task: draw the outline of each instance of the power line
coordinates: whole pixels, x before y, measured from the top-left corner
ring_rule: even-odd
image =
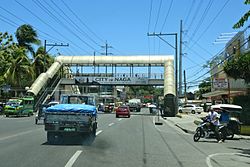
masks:
[[[153,0],[151,0],[150,4],[149,15],[148,29],[148,34],[150,29],[151,18],[152,8]]]
[[[63,26],[64,28],[70,32],[77,38],[86,45],[90,48],[94,50],[97,50],[81,38],[65,24],[57,17],[50,11],[39,1],[31,0],[39,7],[52,18],[59,24]]]
[[[232,55],[228,56],[222,60],[220,61],[222,62],[217,63],[214,67],[204,74],[194,80],[195,81],[201,78],[212,71],[213,70],[219,65],[223,63],[227,60],[233,56],[235,55],[231,54]],[[242,46],[243,47],[246,43],[250,41],[250,40],[248,37],[247,39],[239,48],[240,50]],[[224,70],[222,68],[222,70],[214,74],[215,75]]]
[[[206,28],[201,34],[198,38],[193,44],[191,47],[192,48],[201,38],[208,30],[214,22],[216,19],[222,12],[230,0],[227,0],[219,11],[215,16],[211,22],[210,22]]]
[[[83,26],[87,28],[89,32],[90,32],[98,39],[102,42],[106,42],[101,38],[87,26],[75,13],[64,1],[65,0],[61,0],[61,1],[64,5],[77,19]]]
[[[189,46],[184,43],[184,45],[188,48],[194,53],[204,60],[206,61],[206,60],[203,56],[199,55],[199,53],[193,49],[189,47]]]
[[[0,6],[0,9],[4,10],[5,12],[14,17],[18,20],[24,23],[28,23],[26,21],[14,14],[8,10],[7,10],[4,8]],[[41,30],[36,27],[32,26],[33,27],[40,32],[46,35],[59,41],[61,41],[61,39],[59,39]]]
[[[58,16],[59,15],[62,18],[68,23],[72,25],[73,25],[74,29],[80,33],[91,41],[98,46],[101,46],[93,39],[85,32],[73,21],[72,20],[66,13],[65,15],[65,13],[60,7],[59,8],[57,4],[55,4],[53,0],[51,0],[52,4],[62,13],[65,17],[64,17],[51,6],[45,1],[44,1],[47,5],[49,7],[53,10],[52,11],[56,12]]]
[[[171,0],[170,5],[168,9],[167,13],[165,17],[164,22],[163,24],[160,32],[162,32],[165,26],[166,22],[167,19],[171,9],[172,8],[173,0]]]
[[[211,7],[213,3],[213,0],[210,0],[208,4],[201,17],[196,27],[191,36],[191,38],[195,38],[194,37],[198,31],[205,19],[207,15],[209,10]]]
[[[160,0],[160,2],[158,10],[156,22],[154,28],[154,32],[155,32],[157,24],[158,24],[159,17],[162,4],[162,0]]]
[[[197,6],[192,18],[190,23],[187,29],[188,31],[192,26],[194,21],[198,15],[199,12],[201,8],[202,2],[202,0],[200,0],[200,2]]]
[[[193,0],[192,1],[191,5],[188,11],[188,15],[187,13],[185,20],[184,18],[184,25],[186,25],[186,21],[187,22],[192,10],[192,8],[195,4],[195,2],[197,1]]]
[[[14,27],[18,26],[18,24],[16,24],[16,23],[12,21],[0,14],[0,20],[1,20],[6,23]],[[1,17],[2,17],[2,18],[1,19]]]
[[[90,54],[89,52],[84,49],[75,44],[73,41],[67,38],[61,33],[54,28],[54,27],[47,23],[38,16],[33,12],[22,4],[16,0],[14,1],[17,3],[30,13],[40,21],[49,27],[54,31],[59,34],[59,35],[63,37],[72,43],[72,45],[73,45],[89,54]]]

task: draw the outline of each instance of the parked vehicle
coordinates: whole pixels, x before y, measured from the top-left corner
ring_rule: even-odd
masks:
[[[120,117],[121,116],[125,117],[123,116],[125,116],[129,118],[130,118],[130,110],[129,106],[121,106],[117,108],[116,111],[116,118]]]
[[[204,118],[202,123],[199,125],[198,126],[195,133],[193,137],[193,139],[195,142],[199,141],[200,138],[215,138],[215,133],[211,128],[211,122],[209,122],[207,118]],[[226,137],[226,135],[225,126],[223,125],[219,125],[219,129],[218,129],[220,137],[223,140],[221,141],[225,141]]]
[[[93,96],[85,95],[76,95],[62,95],[61,97],[60,104],[52,106],[47,108],[45,112],[44,119],[45,131],[47,131],[47,139],[48,143],[52,144],[61,142],[64,136],[73,135],[79,135],[81,136],[86,133],[92,136],[95,136],[97,127],[97,111],[95,105],[95,101]]]
[[[189,105],[184,105],[183,107],[179,107],[178,111],[180,112],[178,113],[190,113],[195,114],[196,113],[201,114],[199,113],[203,112],[203,108],[202,107],[198,107],[198,106],[191,104],[187,104]]]

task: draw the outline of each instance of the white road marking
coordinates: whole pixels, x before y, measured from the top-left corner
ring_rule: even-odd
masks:
[[[74,163],[78,157],[82,152],[83,151],[79,150],[75,152],[75,153],[69,160],[65,166],[66,167],[72,167]]]
[[[0,140],[1,141],[16,137],[21,136],[26,134],[31,133],[38,130],[42,130],[44,128],[40,128],[35,130],[30,130],[18,133],[14,134],[15,135],[10,135],[5,137],[1,137]]]
[[[114,125],[114,123],[111,123],[107,126],[111,127],[110,126]]]
[[[237,153],[214,153],[216,154],[211,154],[207,156],[206,161],[208,167],[213,167],[211,163],[212,156],[213,157],[221,155],[234,155],[245,156],[249,156],[247,154]]]
[[[122,119],[123,118],[119,118],[118,121],[121,121]]]
[[[103,132],[104,131],[100,130],[96,132],[96,136]]]

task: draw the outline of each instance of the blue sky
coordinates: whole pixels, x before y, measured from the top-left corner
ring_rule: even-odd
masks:
[[[249,9],[249,5],[244,5],[243,0],[174,0],[170,9],[171,0],[88,0],[1,0],[0,9],[0,31],[3,32],[7,31],[13,34],[18,26],[27,23],[35,27],[42,42],[46,39],[49,43],[58,42],[69,43],[70,47],[59,47],[52,49],[50,53],[56,55],[59,53],[65,55],[89,55],[96,51],[97,55],[105,51],[99,46],[104,44],[107,39],[109,45],[114,47],[108,51],[116,55],[149,55],[153,56],[158,54],[167,55],[174,54],[174,50],[156,37],[148,37],[147,33],[160,32],[164,33],[179,32],[180,20],[183,19],[184,38],[185,44],[182,49],[186,56],[183,59],[183,69],[187,69],[187,80],[192,81],[196,77],[190,78],[201,69],[204,62],[219,52],[224,46],[223,44],[217,45],[212,44],[221,33],[232,32],[236,32],[232,28],[233,24]],[[202,22],[199,20],[210,2],[211,6],[205,14],[206,16]],[[165,39],[170,43],[174,45],[174,37],[166,36]],[[20,20],[3,10],[3,8],[13,14],[22,19]],[[201,76],[208,70],[204,69],[201,73],[197,74],[197,77]],[[191,44],[200,37],[198,45]],[[222,12],[215,18],[215,17],[220,10]],[[47,15],[50,11],[54,16]],[[169,10],[169,14],[167,18],[165,17]],[[165,27],[163,24],[166,18]],[[68,9],[64,4],[64,3],[70,8]],[[42,10],[43,9],[47,10],[47,13]],[[33,14],[29,13],[28,8]],[[150,11],[152,1],[152,10]],[[189,9],[191,11],[188,16]],[[60,19],[58,21],[55,16]],[[213,24],[209,24],[214,20]],[[249,20],[245,26],[249,24]],[[210,27],[205,31],[208,26]]]

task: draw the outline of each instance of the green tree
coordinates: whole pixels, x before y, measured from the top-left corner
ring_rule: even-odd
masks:
[[[38,45],[40,45],[41,42],[40,41],[38,38],[37,32],[34,30],[32,26],[28,24],[24,24],[17,28],[17,29],[15,34],[18,42],[18,44],[20,47],[24,47],[26,49],[30,52],[34,54],[34,50],[32,46],[33,44]]]
[[[195,92],[195,95],[200,99],[202,99],[202,94],[204,94],[210,92],[211,92],[211,82],[207,81],[209,80],[209,78],[207,79],[201,83],[200,83],[198,87],[199,89],[199,90]]]
[[[30,60],[27,56],[25,52],[26,50],[23,48],[16,48],[11,55],[13,58],[12,60],[8,62],[8,68],[5,73],[4,76],[4,77],[6,80],[7,84],[9,84],[13,87],[22,88],[29,85],[33,80],[34,76],[33,69],[31,66]]]
[[[235,29],[239,28],[244,26],[244,24],[248,19],[250,15],[250,10],[244,14],[240,19],[233,27]],[[244,4],[245,3],[247,5],[249,5],[250,4],[250,0],[245,0]]]
[[[53,58],[48,54],[44,54],[44,47],[39,47],[35,53],[34,52],[33,58],[34,56],[34,61],[32,65],[34,70],[35,76],[36,77],[37,77],[43,72],[49,68],[53,62]]]
[[[227,61],[224,66],[224,70],[227,75],[235,79],[243,79],[246,81],[244,82],[250,83],[250,52],[242,54],[242,55]]]

